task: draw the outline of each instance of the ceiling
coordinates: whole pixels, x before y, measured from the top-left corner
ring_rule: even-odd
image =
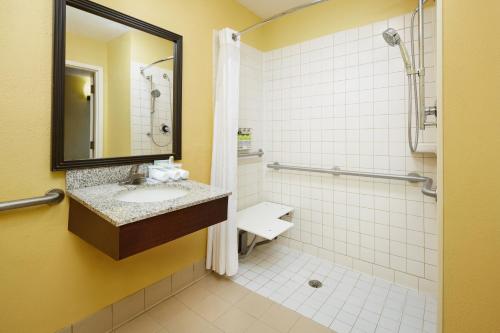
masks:
[[[131,30],[129,27],[124,25],[90,13],[66,5],[66,31],[92,39],[107,42]]]
[[[312,0],[237,0],[238,2],[261,18],[267,18],[271,16],[279,13],[291,8],[308,3],[315,2]]]

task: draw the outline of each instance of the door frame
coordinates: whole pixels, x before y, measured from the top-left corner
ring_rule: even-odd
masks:
[[[94,111],[93,115],[94,119],[94,154],[93,158],[102,158],[103,156],[104,116],[104,71],[103,67],[79,62],[71,60],[66,60],[65,65],[67,67],[89,71],[94,73],[94,82],[95,90],[93,95],[94,101]]]

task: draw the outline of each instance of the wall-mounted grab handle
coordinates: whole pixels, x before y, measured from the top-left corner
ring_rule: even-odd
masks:
[[[433,179],[428,177],[421,176],[415,173],[411,173],[407,175],[401,175],[377,173],[373,173],[356,171],[341,170],[338,166],[331,169],[287,165],[283,165],[277,162],[275,162],[267,165],[267,167],[276,170],[281,170],[279,169],[288,170],[301,171],[321,173],[330,174],[339,176],[340,175],[354,176],[383,179],[407,181],[414,183],[418,182],[423,183],[422,192],[423,194],[437,199],[437,190],[433,186]]]
[[[0,202],[0,211],[4,211],[14,209],[39,205],[46,204],[53,205],[51,204],[56,204],[60,202],[64,199],[65,195],[63,190],[58,189],[52,189],[47,192],[44,196],[35,197],[31,198],[15,200],[10,201]]]

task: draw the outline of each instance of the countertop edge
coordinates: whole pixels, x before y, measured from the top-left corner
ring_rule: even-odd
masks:
[[[232,193],[230,190],[224,193],[218,194],[208,198],[197,200],[187,203],[173,207],[154,212],[149,213],[129,219],[118,221],[114,219],[110,216],[97,209],[90,203],[86,201],[73,192],[73,191],[78,189],[69,189],[65,191],[69,197],[87,208],[111,224],[116,227],[122,227],[126,225],[134,223],[149,218],[162,215],[176,211],[194,206],[208,202],[217,200],[225,197],[229,197]],[[211,186],[206,184],[200,183],[206,186]]]
[[[107,221],[111,224],[115,226],[118,226],[116,222],[111,218],[105,214],[101,212],[91,205],[84,200],[80,198],[75,194],[71,192],[73,190],[66,190],[66,194],[72,199],[76,201],[90,210],[99,216]]]

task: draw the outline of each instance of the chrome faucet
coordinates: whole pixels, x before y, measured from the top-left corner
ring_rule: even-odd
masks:
[[[146,181],[146,177],[144,173],[139,173],[139,169],[140,165],[133,165],[130,170],[128,175],[127,178],[119,183],[121,185],[137,185],[144,184]]]

